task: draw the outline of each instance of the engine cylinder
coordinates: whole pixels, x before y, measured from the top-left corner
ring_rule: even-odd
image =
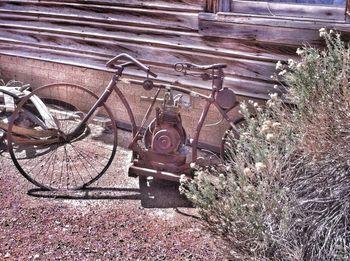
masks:
[[[156,132],[153,136],[151,148],[156,152],[159,153],[163,153],[168,154],[173,153],[177,151],[181,142],[181,138],[180,135],[176,129],[172,127],[168,126],[163,126],[166,128],[163,128]]]

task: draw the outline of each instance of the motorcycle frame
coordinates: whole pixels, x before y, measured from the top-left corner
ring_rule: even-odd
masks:
[[[222,85],[212,89],[209,95],[205,95],[179,86],[159,84],[154,83],[154,87],[158,88],[157,94],[153,98],[152,102],[145,115],[148,117],[154,105],[160,90],[175,91],[190,95],[192,97],[199,98],[205,100],[206,102],[196,127],[194,138],[190,144],[186,144],[192,147],[191,161],[186,163],[189,167],[191,163],[196,162],[198,155],[197,151],[198,149],[199,137],[210,108],[213,104],[215,106],[222,116],[230,125],[232,129],[238,133],[234,123],[227,114],[228,110],[222,109],[215,98],[218,91],[222,89]],[[135,144],[142,128],[142,124],[137,127],[134,114],[127,99],[123,93],[119,88],[117,83],[122,75],[124,68],[120,68],[113,74],[112,78],[102,94],[97,101],[85,116],[77,128],[73,131],[72,135],[75,136],[83,129],[85,124],[98,108],[105,104],[113,91],[119,97],[128,114],[130,121],[133,139],[129,146],[129,148],[133,150],[133,160],[138,151],[133,148],[135,148]],[[166,174],[173,180],[175,179],[171,173]],[[157,173],[147,172],[156,177]],[[146,120],[144,117],[143,124]],[[133,82],[137,84],[137,81]]]

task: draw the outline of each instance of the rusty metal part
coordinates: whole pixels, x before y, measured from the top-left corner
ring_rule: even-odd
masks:
[[[210,95],[205,95],[177,86],[156,84],[148,78],[148,74],[156,76],[150,72],[148,67],[144,66],[142,63],[127,55],[121,54],[109,61],[106,65],[116,70],[109,84],[103,93],[89,110],[74,131],[74,135],[89,119],[107,100],[113,90],[117,93],[129,116],[133,132],[133,139],[129,146],[133,153],[132,165],[129,170],[129,175],[152,176],[157,178],[178,181],[181,174],[185,174],[190,177],[191,175],[191,170],[189,162],[186,162],[188,150],[186,150],[186,133],[182,125],[182,121],[179,110],[182,94],[173,97],[172,91],[176,91],[200,98],[206,101],[199,121],[196,127],[194,138],[192,144],[192,162],[196,161],[200,133],[211,105],[215,106],[226,121],[231,122],[227,112],[237,104],[235,93],[231,89],[223,88],[224,73],[223,68],[227,66],[223,64],[204,65],[188,64],[184,63],[176,65],[175,69],[185,74],[190,69],[194,69],[194,73],[189,75],[199,77],[203,80],[212,80],[212,91]],[[147,73],[147,77],[141,84],[145,90],[150,90],[154,87],[158,88],[156,95],[153,97],[152,102],[145,114],[140,127],[136,126],[133,112],[126,98],[116,84],[123,72],[124,67],[136,65]],[[144,125],[148,119],[158,98],[159,90],[166,90],[161,108],[156,108],[156,116],[144,132]],[[130,62],[114,65],[119,59],[130,60]]]
[[[156,108],[156,116],[149,125],[144,134],[144,143],[145,147],[143,148],[134,143],[134,147],[132,149],[137,152],[137,159],[133,159],[134,166],[168,172],[179,175],[188,170],[188,165],[186,165],[186,153],[180,152],[180,147],[185,146],[186,138],[186,134],[182,124],[181,116],[178,110],[178,105],[176,101],[172,96],[170,92],[166,92],[165,94],[162,108]]]
[[[218,104],[222,109],[227,111],[231,109],[237,105],[237,102],[236,95],[233,90],[230,89],[226,87],[223,88],[223,89],[219,91],[216,95],[216,101]]]
[[[179,182],[180,176],[180,175],[169,172],[163,171],[147,168],[142,167],[138,167],[134,165],[131,165],[129,169],[129,176],[137,175],[144,176],[150,176],[161,179],[177,182]],[[193,177],[190,175],[186,175],[191,178]]]
[[[42,144],[46,142],[49,144],[54,140],[58,141],[58,133],[53,129],[57,129],[56,122],[48,109],[42,100],[35,95],[30,97],[30,106],[23,108],[17,115],[16,119],[14,119],[15,124],[12,129],[13,134],[30,137],[34,138],[34,139],[22,137],[15,137],[20,144]],[[9,120],[19,100],[32,93],[28,91],[29,85],[24,85],[21,87],[0,86],[0,108],[3,116],[0,119],[0,129],[7,132],[9,127]],[[45,138],[52,138],[49,140],[36,140],[36,139]],[[34,128],[34,126],[41,126],[40,130]]]
[[[144,149],[138,153],[139,158],[134,160],[133,162],[136,166],[150,168],[158,170],[171,172],[173,173],[180,174],[187,170],[186,163],[186,156],[178,153],[172,154],[167,154],[157,153],[152,150]]]
[[[157,101],[158,97],[159,94],[161,89],[159,87],[154,97],[153,98],[152,102],[148,108],[148,109],[145,114],[140,126],[138,129],[138,130],[134,136],[132,141],[129,146],[129,148],[132,148],[138,140],[142,137],[140,134],[143,129],[145,124],[148,119],[156,101]]]
[[[145,79],[147,80],[144,80],[143,84],[143,88],[148,91],[152,89],[154,86],[153,81],[149,79]]]
[[[236,96],[234,92],[227,88],[223,88],[224,75],[223,68],[227,66],[223,64],[205,65],[204,66],[193,64],[179,63],[174,66],[176,71],[206,80],[212,80],[212,91],[210,95],[204,95],[178,86],[162,84],[144,81],[131,80],[132,83],[141,84],[146,90],[155,87],[166,91],[164,96],[162,108],[156,108],[156,116],[145,131],[143,138],[144,143],[138,142],[131,142],[130,147],[134,153],[134,157],[129,172],[129,176],[152,176],[157,178],[178,181],[180,174],[186,174],[191,177],[191,171],[190,164],[186,162],[186,157],[187,151],[182,149],[186,144],[186,134],[181,121],[181,116],[178,110],[178,106],[179,102],[174,101],[170,91],[174,90],[200,98],[206,101],[205,105],[196,128],[194,137],[190,144],[192,147],[192,162],[196,162],[197,158],[197,151],[199,143],[199,137],[210,107],[214,105],[225,120],[231,123],[232,121],[226,113],[237,105]],[[200,70],[207,70],[209,71],[198,73],[187,73],[189,69]],[[153,105],[157,98],[152,99]]]
[[[164,106],[162,111],[158,109],[156,117],[146,130],[144,137],[145,150],[139,150],[139,160],[136,165],[142,167],[148,167],[162,170],[165,168],[169,171],[176,173],[181,169],[181,162],[175,162],[182,158],[179,154],[181,145],[185,144],[185,141],[178,143],[179,138],[178,133],[182,139],[186,139],[182,124],[178,124],[175,117],[171,114],[176,111],[170,106],[166,106],[171,97],[166,96],[164,99]],[[173,67],[177,72],[203,78],[203,80],[212,79],[212,93],[208,96],[202,95],[193,91],[189,91],[177,86],[154,84],[159,88],[167,90],[175,90],[186,93],[199,98],[207,100],[196,128],[194,137],[190,144],[192,147],[192,162],[196,162],[197,158],[197,152],[199,141],[199,137],[210,107],[214,105],[226,121],[231,122],[231,118],[226,113],[231,109],[237,105],[236,97],[234,92],[227,88],[223,89],[224,71],[223,73],[224,64],[219,64],[204,66],[194,64],[178,63]],[[187,72],[189,69],[206,70],[211,71],[206,73],[205,77],[201,74],[195,73],[191,74]],[[167,117],[162,118],[163,114]],[[178,114],[180,119],[180,114]]]
[[[158,153],[163,153],[167,154],[175,152],[178,148],[180,144],[180,136],[178,132],[175,129],[171,128],[164,128],[153,134],[152,145],[151,149]]]
[[[182,122],[180,114],[178,110],[178,104],[173,98],[171,92],[166,92],[162,109],[156,107],[156,117],[151,123],[147,129],[144,141],[147,149],[149,149],[156,153],[173,154],[177,152],[182,144],[184,144],[186,140],[186,135],[184,130],[182,126]]]
[[[168,154],[178,152],[179,146],[185,142],[186,138],[182,125],[180,114],[175,111],[169,110],[169,107],[168,110],[164,110],[156,119],[154,128],[151,130],[153,134],[152,136],[151,149],[158,153],[163,153]]]
[[[151,148],[152,144],[153,135],[155,131],[155,123],[156,119],[153,119],[153,120],[149,125],[144,134],[144,143],[146,148]],[[185,130],[181,125],[182,129],[178,128],[180,127],[175,128],[175,131],[180,134],[180,144],[185,144],[186,142],[186,134]],[[163,128],[159,128],[160,131]],[[171,127],[168,127],[166,128],[170,128]],[[172,126],[171,128],[174,129]]]

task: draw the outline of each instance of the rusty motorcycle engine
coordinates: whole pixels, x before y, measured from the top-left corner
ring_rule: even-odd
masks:
[[[176,100],[168,93],[164,98],[164,102],[162,108],[156,108],[156,116],[148,126],[144,135],[144,141],[145,149],[142,154],[140,161],[144,167],[167,172],[178,173],[182,171],[186,161],[186,156],[187,152],[185,144],[186,142],[186,133],[183,127],[178,105]]]

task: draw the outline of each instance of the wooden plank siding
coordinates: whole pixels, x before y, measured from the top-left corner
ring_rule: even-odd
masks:
[[[177,82],[185,86],[194,86],[200,88],[210,88],[210,84],[189,78],[179,78],[172,68],[175,62],[191,62],[200,64],[227,63],[225,85],[235,90],[238,95],[257,98],[266,98],[274,83],[270,77],[275,71],[275,63],[279,60],[286,60],[291,57],[295,57],[296,48],[306,42],[317,45],[321,44],[317,30],[321,27],[336,26],[346,33],[350,27],[343,21],[327,21],[299,20],[295,18],[285,19],[269,18],[239,13],[225,13],[235,7],[229,0],[214,1],[196,0],[174,0],[170,1],[154,0],[69,0],[59,1],[11,0],[0,2],[0,54],[31,58],[105,70],[104,63],[118,53],[125,52],[152,66],[160,75],[159,80],[166,82]],[[129,76],[139,77],[142,73],[136,70],[127,70]],[[222,10],[224,13],[203,13]]]

